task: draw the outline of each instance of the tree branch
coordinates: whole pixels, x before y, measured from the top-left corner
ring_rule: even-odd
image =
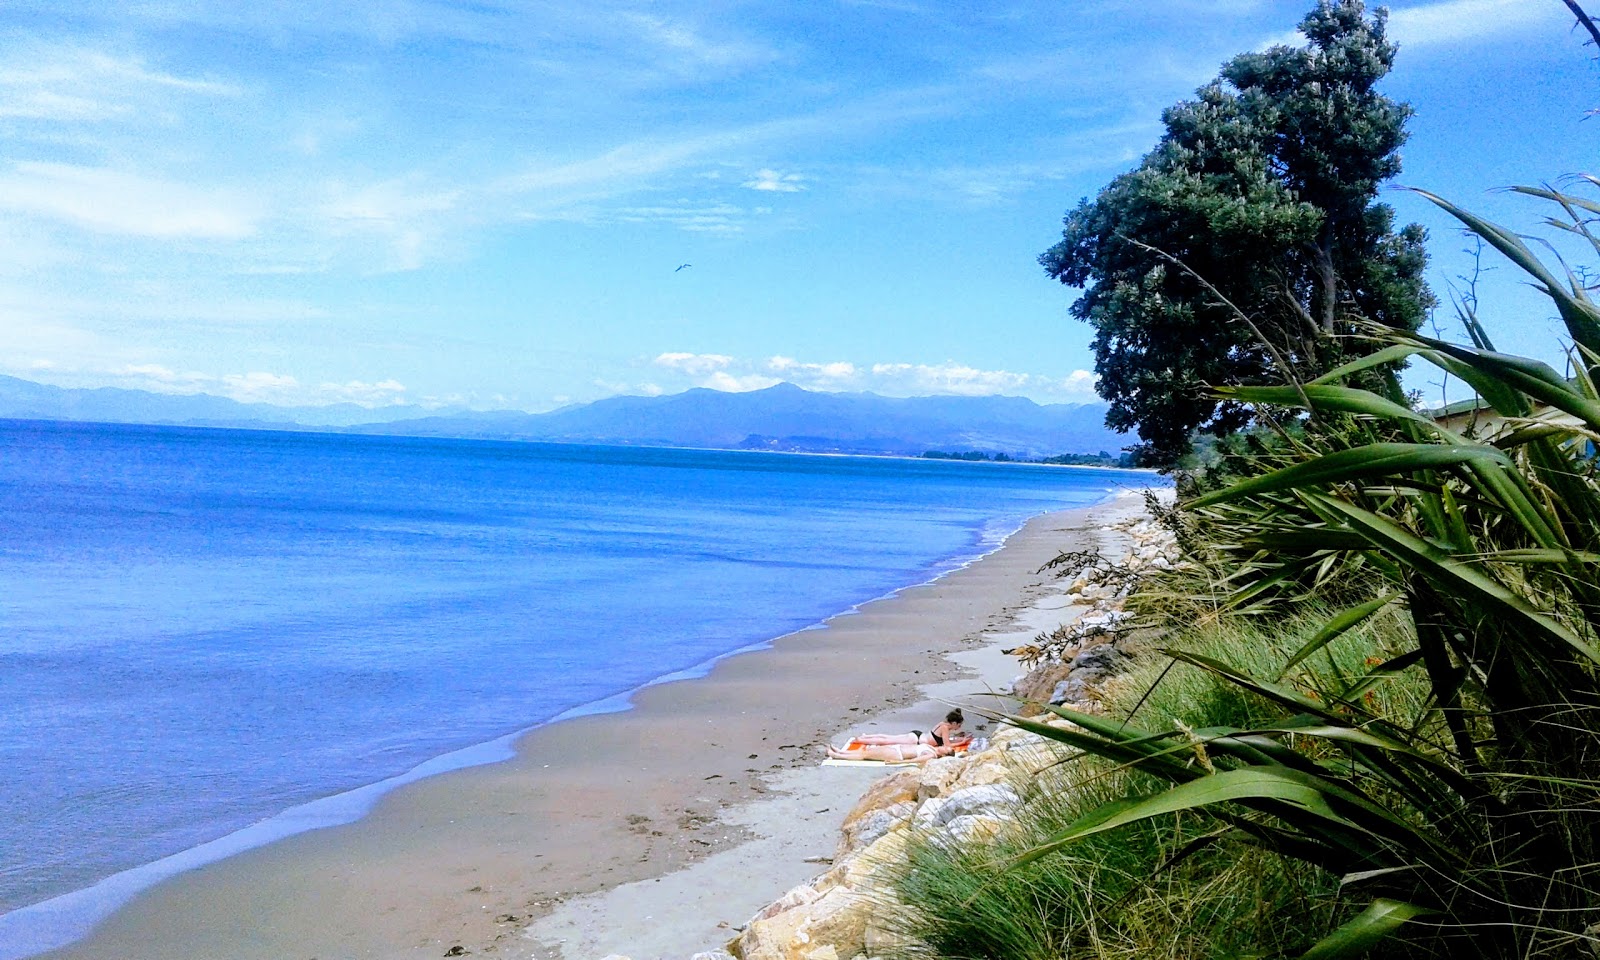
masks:
[[[1591,17],[1581,7],[1576,0],[1562,0],[1577,19],[1577,24],[1584,27],[1590,35],[1594,44],[1600,48],[1600,29]]]

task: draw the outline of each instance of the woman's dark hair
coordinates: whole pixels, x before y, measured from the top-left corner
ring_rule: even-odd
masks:
[[[945,722],[958,725],[964,723],[964,715],[960,709],[956,707],[946,715]]]

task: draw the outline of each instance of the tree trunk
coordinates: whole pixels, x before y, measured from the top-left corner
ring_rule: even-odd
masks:
[[[1332,253],[1332,238],[1325,229],[1323,235],[1319,239],[1314,252],[1314,265],[1318,278],[1319,292],[1317,313],[1323,337],[1332,337],[1335,331],[1335,323],[1337,304],[1337,277],[1334,267]]]

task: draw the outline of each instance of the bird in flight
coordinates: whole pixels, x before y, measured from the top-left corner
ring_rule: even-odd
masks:
[[[674,271],[675,273],[693,265],[689,263],[683,263],[677,267]]]

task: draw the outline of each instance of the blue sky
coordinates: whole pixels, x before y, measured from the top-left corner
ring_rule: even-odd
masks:
[[[68,386],[121,386],[295,404],[343,401],[543,409],[615,394],[758,388],[782,379],[819,389],[1026,395],[1042,402],[1093,400],[1089,330],[1066,315],[1073,292],[1047,279],[1034,259],[1058,237],[1062,212],[1135,162],[1158,138],[1160,109],[1192,93],[1232,54],[1290,38],[1307,0],[1055,0],[1035,3],[880,0],[625,2],[618,0],[323,0],[9,0],[0,14],[0,372]],[[1557,0],[1441,0],[1392,4],[1391,34],[1403,47],[1387,91],[1417,108],[1402,178],[1519,227],[1534,229],[1543,210],[1496,189],[1596,170],[1600,73]],[[1483,311],[1504,346],[1554,359],[1555,322],[1505,269],[1487,276]],[[1390,202],[1434,230],[1436,287],[1467,269],[1451,224],[1418,198],[1396,192]]]

